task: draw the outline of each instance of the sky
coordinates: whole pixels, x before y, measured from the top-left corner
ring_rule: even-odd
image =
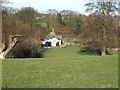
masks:
[[[83,14],[87,14],[85,12],[86,7],[84,6],[86,2],[87,4],[87,0],[10,0],[8,1],[12,3],[10,4],[9,5],[15,8],[20,9],[22,7],[30,7],[28,6],[35,8],[33,9],[37,10],[41,12],[46,11],[50,9],[55,9],[59,11],[63,10],[67,10],[78,11]]]

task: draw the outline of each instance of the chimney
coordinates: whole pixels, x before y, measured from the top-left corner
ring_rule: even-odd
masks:
[[[52,32],[54,32],[54,28],[52,28]]]

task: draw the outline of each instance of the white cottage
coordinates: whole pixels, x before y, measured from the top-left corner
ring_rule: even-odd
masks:
[[[47,37],[47,39],[43,41],[44,46],[51,47],[49,46],[53,46],[53,47],[62,45],[62,36],[57,36],[54,31],[54,27],[52,30],[53,31],[49,33],[51,34],[47,35],[46,39]]]

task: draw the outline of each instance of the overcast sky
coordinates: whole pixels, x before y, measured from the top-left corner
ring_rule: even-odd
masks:
[[[60,11],[61,10],[69,10],[78,11],[83,14],[85,14],[85,8],[87,7],[84,6],[86,2],[87,3],[88,0],[8,0],[13,4],[8,4],[11,6],[15,8],[19,8],[18,9],[22,7],[28,7],[28,6],[32,7],[37,10],[43,12],[41,11],[45,11],[49,9],[55,9]]]

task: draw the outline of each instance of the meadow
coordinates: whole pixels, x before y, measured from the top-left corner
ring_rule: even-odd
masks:
[[[54,47],[56,48],[49,49],[45,52],[44,53],[44,58],[23,58],[7,59],[2,61],[2,87],[5,88],[117,88],[118,86],[118,55],[108,55],[104,56],[90,55],[84,55],[80,54],[80,50],[78,47],[72,46],[68,46],[70,47]]]

